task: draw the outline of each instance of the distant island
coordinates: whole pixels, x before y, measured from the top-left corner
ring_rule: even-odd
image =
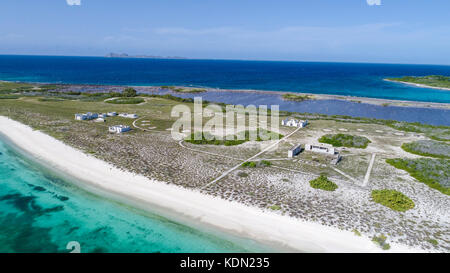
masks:
[[[162,56],[144,55],[130,55],[126,53],[110,53],[105,56],[105,57],[112,58],[141,58],[160,59],[188,59],[184,57],[174,56]]]
[[[390,78],[384,79],[387,81],[398,82],[406,84],[414,85],[418,87],[433,88],[435,89],[450,90],[450,77],[448,76],[435,75],[432,75],[428,76],[407,76],[399,78]]]

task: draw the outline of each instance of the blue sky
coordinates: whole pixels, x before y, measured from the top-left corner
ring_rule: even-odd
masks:
[[[40,0],[15,0],[0,2],[0,54],[29,54],[102,56],[110,52],[126,52],[130,54],[167,55],[194,58],[322,61],[450,64],[450,1],[446,0],[244,0]]]

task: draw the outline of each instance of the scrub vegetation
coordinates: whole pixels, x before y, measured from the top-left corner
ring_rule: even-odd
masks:
[[[373,201],[397,211],[403,212],[408,210],[414,208],[415,204],[411,199],[402,193],[395,190],[384,189],[382,190],[373,190],[371,194]]]
[[[328,179],[325,175],[320,175],[319,177],[315,179],[310,181],[310,185],[312,188],[319,189],[327,191],[335,191],[338,187],[335,183],[329,180]]]
[[[284,100],[295,101],[300,102],[298,101],[312,100],[313,98],[314,97],[309,95],[305,95],[287,94],[283,94],[282,97]]]
[[[450,179],[449,175],[450,165],[450,161],[446,159],[432,159],[428,158],[408,159],[402,159],[399,158],[395,159],[387,159],[386,162],[391,165],[399,169],[405,170],[413,177],[419,181],[425,183],[430,187],[439,191],[447,195],[450,195]]]
[[[333,145],[335,147],[345,147],[362,148],[362,149],[366,148],[371,141],[365,137],[360,136],[356,136],[345,134],[329,134],[322,136],[319,140],[319,142]]]
[[[450,144],[445,143],[431,140],[421,140],[409,143],[405,143],[402,145],[402,149],[408,152],[419,155],[440,158],[450,158]]]

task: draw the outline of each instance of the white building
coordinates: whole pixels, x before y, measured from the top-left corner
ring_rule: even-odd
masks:
[[[305,151],[309,151],[314,152],[327,154],[332,155],[334,155],[336,151],[335,148],[318,145],[314,145],[306,144],[305,147]]]
[[[139,117],[137,116],[139,115],[135,114],[122,113],[118,115],[121,117],[128,118],[132,118],[134,119]]]
[[[112,117],[119,115],[115,112],[109,112],[108,111],[107,116]]]
[[[98,118],[93,121],[97,122],[105,122],[107,121],[103,118]]]
[[[85,114],[75,114],[75,119],[78,120],[90,120],[98,118],[98,114],[97,113],[93,113],[89,112]]]
[[[85,114],[75,114],[75,120],[86,120],[87,119]]]
[[[292,158],[297,155],[302,151],[302,147],[300,143],[299,145],[295,146],[291,149],[288,152],[288,157],[291,158]]]
[[[114,133],[123,133],[131,130],[132,129],[128,126],[124,125],[113,125],[115,126],[110,126],[109,128],[109,132]]]
[[[308,123],[308,121],[306,120],[300,120],[285,118],[287,119],[282,120],[282,125],[285,126],[294,127],[298,127],[302,128],[306,126]]]
[[[103,113],[101,114],[100,115],[99,113],[98,118],[106,118],[107,116],[107,114]]]

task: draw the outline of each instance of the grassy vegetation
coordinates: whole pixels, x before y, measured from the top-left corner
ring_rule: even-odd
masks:
[[[223,137],[223,139],[219,139],[211,134],[207,132],[199,133],[193,133],[185,139],[185,141],[193,144],[208,145],[221,145],[230,146],[239,145],[248,141],[250,141],[250,131],[247,130],[238,134],[232,137],[232,141],[230,136]],[[259,129],[256,131],[257,135],[256,141],[262,141],[264,140],[260,137],[260,133],[265,134],[274,139],[275,137],[282,138],[283,135],[262,129]]]
[[[328,179],[325,175],[320,175],[319,177],[315,179],[310,181],[310,185],[312,188],[319,189],[327,191],[335,191],[338,187],[335,183],[329,180]]]
[[[284,100],[295,101],[299,102],[302,101],[309,100],[313,99],[313,96],[308,95],[304,95],[288,94],[283,94],[282,97]]]
[[[0,81],[0,94],[7,94],[23,92],[28,92],[32,90],[33,90],[34,86],[30,84],[26,83],[8,82],[4,82]]]
[[[433,87],[446,88],[450,88],[450,77],[448,76],[435,75],[432,75],[428,76],[420,76],[422,77],[407,76],[399,78],[388,78],[388,80],[404,82],[419,84],[421,84]]]
[[[414,208],[415,204],[411,199],[402,193],[395,190],[382,189],[384,190],[373,190],[371,194],[373,201],[397,211],[403,212],[408,210]]]
[[[138,104],[144,102],[145,102],[145,100],[141,98],[137,98],[125,97],[123,98],[118,98],[105,101],[106,103],[119,104]]]
[[[372,241],[378,245],[384,250],[389,250],[390,248],[390,246],[387,242],[386,244],[387,237],[383,234],[379,236],[374,236],[372,239]]]
[[[428,158],[410,159],[402,159],[399,158],[395,159],[387,159],[386,162],[391,165],[399,169],[405,170],[413,177],[419,181],[425,183],[430,187],[439,191],[447,195],[450,195],[450,179],[449,175],[450,165],[450,160],[444,159],[432,159]]]
[[[280,111],[280,115],[291,116],[302,119],[315,120],[331,120],[339,122],[385,125],[401,131],[423,133],[434,140],[445,141],[450,141],[450,126],[436,126],[417,123],[400,122],[393,120],[385,120],[359,117],[355,117],[343,115],[329,115],[313,113],[299,113],[284,111]],[[19,95],[46,96],[59,97],[64,99],[77,100],[85,102],[99,102],[112,97],[121,97],[125,95],[119,92],[101,93],[88,93],[76,91],[69,91],[63,92],[59,90],[65,85],[47,84],[36,84],[22,83],[0,82],[0,94],[23,93]],[[140,94],[139,97],[151,97],[165,99],[185,103],[189,103],[193,102],[193,98],[182,98],[168,94],[164,95],[150,94]],[[221,106],[225,106],[228,104],[215,102],[203,101],[203,106],[213,103]],[[301,95],[291,94],[295,96],[303,96]],[[270,111],[267,112],[270,116]],[[164,87],[169,88],[169,86]]]
[[[319,140],[319,142],[333,145],[335,147],[347,147],[362,148],[366,148],[371,141],[365,137],[360,136],[356,136],[345,134],[329,134],[322,136]]]
[[[54,97],[56,98],[48,97],[42,97],[44,98],[40,98],[37,100],[44,102],[56,102],[65,101],[65,99],[64,98],[60,98]]]
[[[440,142],[431,140],[421,140],[410,143],[405,143],[402,145],[402,149],[408,152],[419,155],[432,157],[439,158],[450,158],[450,144]]]
[[[0,99],[18,99],[22,96],[17,95],[0,95]]]

